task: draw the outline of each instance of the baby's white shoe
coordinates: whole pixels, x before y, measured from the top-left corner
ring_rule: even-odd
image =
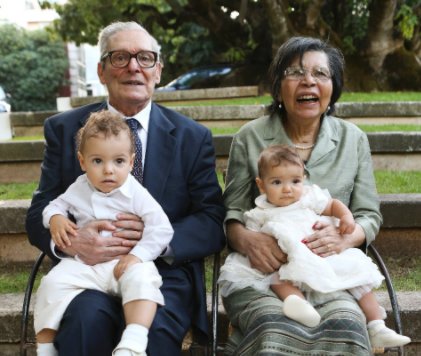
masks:
[[[371,346],[375,348],[388,347],[396,347],[405,345],[411,342],[411,340],[409,337],[398,334],[393,330],[386,327],[384,320],[372,320],[367,325]]]
[[[302,298],[296,295],[290,295],[284,300],[283,307],[283,311],[286,316],[304,325],[309,327],[313,327],[317,326],[320,322],[321,318],[319,314],[309,302]]]

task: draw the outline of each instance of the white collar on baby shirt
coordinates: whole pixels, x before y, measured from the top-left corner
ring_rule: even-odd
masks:
[[[134,184],[138,184],[138,183],[135,179],[130,173],[127,178],[124,182],[120,187],[116,188],[111,191],[107,193],[102,192],[96,189],[89,179],[86,174],[84,174],[78,177],[78,180],[82,182],[85,180],[86,182],[89,186],[92,192],[93,193],[105,196],[112,196],[118,194],[119,194],[127,198],[131,198],[133,194],[132,189],[132,185]]]

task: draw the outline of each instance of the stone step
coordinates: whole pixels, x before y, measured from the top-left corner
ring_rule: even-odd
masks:
[[[337,103],[335,115],[342,118],[358,124],[410,124],[421,125],[421,102],[403,102],[385,103],[381,102],[359,103],[347,103]],[[192,106],[183,106],[177,105],[171,106],[173,109],[209,127],[239,127],[249,121],[268,113],[268,105],[258,104],[256,105],[230,105],[212,106],[208,105]],[[46,118],[66,109],[69,109],[90,103],[101,101],[105,97],[81,97],[79,98],[62,98],[68,100],[66,106],[57,111],[25,112],[17,112],[9,113],[8,117],[14,136],[30,136],[43,134],[43,123]],[[252,96],[251,92],[256,89],[253,87],[245,87],[242,92],[235,95]],[[216,98],[222,98],[227,97],[222,90],[218,90],[222,92],[214,94]],[[178,91],[177,95],[181,98],[173,100],[183,100],[183,96],[187,96],[184,91]],[[174,93],[165,93],[163,92],[158,94],[163,97]],[[250,95],[246,95],[247,93],[246,88]]]
[[[373,160],[374,170],[412,171],[421,171],[421,132],[374,132],[368,134]],[[42,161],[44,148],[44,140],[35,140],[33,141],[4,141],[0,142],[0,183],[20,183],[38,181],[40,174],[40,165]],[[215,135],[214,140],[217,162],[217,168],[222,171],[226,166],[233,135]]]
[[[0,294],[0,355],[14,355],[18,354],[18,348],[20,340],[21,318],[21,314],[23,299],[23,294]],[[401,314],[403,333],[411,338],[413,342],[405,347],[406,355],[419,355],[421,348],[421,292],[398,292],[397,296]],[[222,344],[226,341],[228,330],[228,323],[223,306],[220,304],[218,310],[218,339]],[[388,316],[386,322],[389,327],[394,328],[394,324],[393,317],[391,313],[391,306],[387,292],[375,292],[380,304],[385,307]],[[34,335],[32,327],[30,326],[29,339],[34,342]],[[188,336],[185,340],[185,346],[188,347],[190,340]],[[208,301],[209,319],[211,310],[209,295]],[[30,322],[32,326],[32,307],[33,303],[31,303]],[[34,355],[33,348],[30,350],[29,355]]]
[[[389,257],[398,258],[404,257],[419,256],[421,252],[421,194],[386,194],[380,196],[380,208],[384,220],[380,231],[375,242],[375,246],[383,258]],[[33,261],[39,253],[38,249],[30,245],[28,241],[25,229],[25,216],[31,200],[11,200],[7,201],[0,201],[0,262],[24,262]]]

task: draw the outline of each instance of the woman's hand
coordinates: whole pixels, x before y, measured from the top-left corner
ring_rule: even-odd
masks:
[[[258,233],[247,229],[240,222],[235,221],[227,223],[227,236],[232,247],[236,250],[249,258],[251,266],[257,269],[263,273],[272,273],[278,270],[282,264],[286,263],[287,257],[279,247],[275,239],[271,236],[262,233]]]
[[[356,224],[353,233],[341,235],[338,228],[333,225],[319,221],[314,224],[313,228],[315,232],[311,235],[302,240],[312,252],[322,257],[332,256],[330,255],[338,254],[351,247],[357,247],[363,244],[365,240],[365,234],[360,225]]]

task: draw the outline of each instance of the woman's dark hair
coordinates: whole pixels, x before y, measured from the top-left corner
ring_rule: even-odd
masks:
[[[316,38],[308,37],[292,37],[283,44],[278,50],[269,68],[269,78],[271,85],[271,93],[273,100],[270,107],[270,112],[274,113],[279,110],[279,93],[285,69],[290,66],[293,61],[298,57],[301,62],[305,53],[312,51],[325,52],[328,58],[329,70],[332,75],[332,79],[333,90],[327,114],[333,114],[335,104],[341,95],[343,86],[344,68],[344,58],[341,51],[331,46],[326,42]],[[281,116],[285,115],[285,109],[282,105],[281,112]]]

